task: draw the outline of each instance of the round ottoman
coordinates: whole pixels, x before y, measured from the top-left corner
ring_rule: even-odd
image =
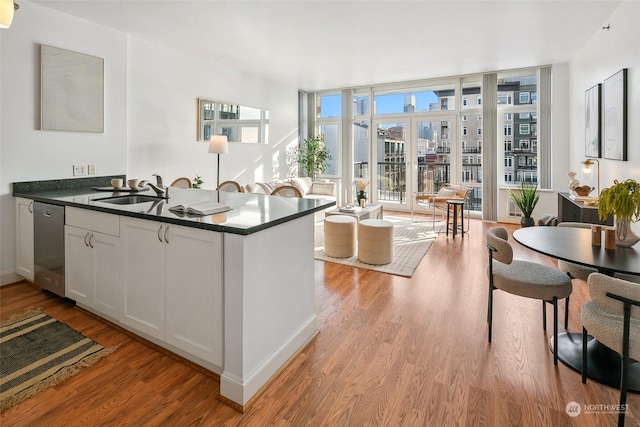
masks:
[[[357,220],[352,217],[344,215],[331,215],[324,218],[324,249],[327,256],[340,258],[351,257],[355,255],[356,241],[356,230]]]
[[[393,224],[389,221],[378,219],[367,219],[359,221],[358,232],[358,259],[364,263],[377,265],[390,263],[393,259]]]

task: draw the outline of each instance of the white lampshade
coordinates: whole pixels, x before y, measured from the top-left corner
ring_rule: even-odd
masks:
[[[228,154],[228,140],[226,135],[213,135],[210,137],[208,153],[223,154]]]
[[[14,5],[13,0],[0,0],[0,28],[6,29],[10,27],[13,19],[14,13]]]

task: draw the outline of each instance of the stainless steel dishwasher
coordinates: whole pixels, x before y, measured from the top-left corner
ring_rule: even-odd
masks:
[[[34,202],[34,250],[35,284],[60,296],[65,297],[64,268],[65,259],[64,234],[64,207],[40,202]]]

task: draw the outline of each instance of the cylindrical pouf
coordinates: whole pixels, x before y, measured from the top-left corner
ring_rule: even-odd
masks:
[[[389,221],[378,219],[366,219],[360,221],[358,227],[358,259],[364,263],[378,265],[391,263],[393,259],[393,224]]]
[[[342,215],[331,215],[324,218],[324,248],[326,256],[341,258],[354,256],[356,245],[356,228],[357,220],[353,217]]]

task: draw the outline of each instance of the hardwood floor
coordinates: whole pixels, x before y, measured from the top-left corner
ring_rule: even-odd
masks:
[[[243,415],[218,401],[219,381],[188,365],[144,345],[60,299],[24,283],[0,287],[2,320],[25,309],[39,308],[105,346],[121,345],[116,352],[70,379],[1,414],[1,426],[201,425],[206,426],[442,426],[446,425],[483,426],[609,426],[616,425],[617,415],[582,412],[576,419],[566,415],[565,406],[574,400],[582,406],[617,404],[620,392],[591,381],[583,385],[579,374],[560,364],[555,367],[547,343],[553,329],[546,336],[542,329],[540,301],[495,292],[493,343],[487,344],[487,253],[484,243],[484,230],[497,225],[472,219],[469,233],[464,239],[438,236],[411,279],[319,261],[315,262],[316,304],[320,332]],[[584,282],[575,281],[570,308],[569,331],[581,331],[579,309],[587,297]],[[516,257],[555,266],[555,261],[530,251],[513,242]],[[640,396],[630,393],[627,426],[636,425],[640,417]]]

